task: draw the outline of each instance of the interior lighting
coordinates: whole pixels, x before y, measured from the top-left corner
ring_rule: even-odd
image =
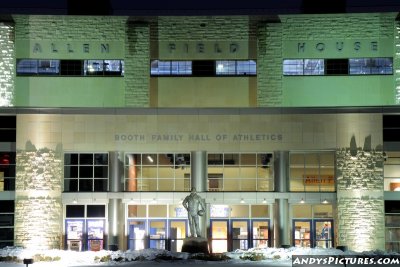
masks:
[[[154,162],[153,158],[149,155],[147,155],[147,159],[152,163]]]
[[[304,198],[301,198],[300,203],[302,204],[306,203],[305,202]]]
[[[222,71],[224,67],[223,64],[222,65],[221,63],[217,65],[217,69],[220,73]]]
[[[321,202],[324,204],[328,204],[329,203],[327,199],[325,199]]]
[[[77,199],[75,197],[72,202],[73,204],[77,204]]]
[[[263,203],[265,203],[263,204],[267,203],[266,199],[264,198],[262,202]]]
[[[242,203],[242,204],[246,202],[243,200],[245,199],[241,198],[240,203]]]

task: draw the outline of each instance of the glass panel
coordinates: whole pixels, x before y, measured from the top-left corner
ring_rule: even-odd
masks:
[[[84,65],[85,63],[85,75],[103,75],[104,68],[104,64],[103,60],[85,60]]]
[[[253,243],[253,247],[259,248],[263,248],[268,247],[269,231],[269,222],[267,221],[253,221],[252,223]]]
[[[103,249],[104,245],[104,220],[88,220],[87,223],[88,244],[88,250],[91,251],[99,251]]]
[[[269,206],[267,205],[251,205],[251,217],[254,218],[268,218],[269,216]]]
[[[108,166],[95,166],[94,169],[94,177],[97,178],[108,178]]]
[[[79,179],[79,191],[93,191],[93,179]]]
[[[158,191],[173,191],[175,190],[174,185],[174,179],[158,179]]]
[[[14,215],[12,214],[0,214],[0,227],[9,226],[14,226]]]
[[[157,154],[143,154],[142,157],[142,164],[145,165],[157,165]]]
[[[386,215],[385,218],[385,226],[388,227],[399,227],[400,229],[400,214],[398,215]]]
[[[292,205],[292,217],[295,218],[312,218],[312,209],[311,205],[303,204],[299,205]]]
[[[65,166],[64,169],[64,177],[67,178],[78,178],[78,166]]]
[[[146,217],[146,205],[128,205],[128,217]]]
[[[171,64],[171,74],[174,75],[191,75],[192,73],[192,62],[190,61],[172,61]]]
[[[331,221],[318,221],[316,222],[315,223],[315,235],[316,244],[315,246],[319,248],[332,248],[333,242],[332,243],[333,231]]]
[[[151,218],[158,217],[160,218],[167,217],[167,205],[150,205],[148,206],[148,210],[149,214],[148,217],[153,217]]]
[[[304,75],[324,75],[324,60],[322,59],[304,59]]]
[[[99,154],[94,154],[94,165],[108,165],[108,154],[106,153],[103,153]]]
[[[249,205],[231,205],[231,217],[234,218],[234,217],[239,218],[248,218],[249,216]]]
[[[297,247],[311,247],[311,235],[310,237],[311,222],[297,221],[295,221],[294,226],[295,227],[294,232],[294,240],[295,244],[293,244]]]
[[[140,250],[145,248],[146,230],[146,225],[144,221],[129,221],[129,249],[136,250]]]
[[[121,60],[104,60],[104,74],[107,75],[121,75],[122,71],[122,69]]]
[[[93,165],[93,154],[80,154],[79,157],[79,164],[82,165]]]
[[[227,61],[216,61],[216,74],[219,75],[235,75],[236,73],[236,66],[235,61],[229,61],[225,60]]]
[[[64,179],[64,191],[67,192],[77,192],[78,190],[78,179]]]
[[[87,217],[94,217],[96,218],[101,217],[105,217],[105,205],[87,205]]]
[[[220,253],[227,252],[227,246],[228,226],[228,221],[212,221],[211,224],[212,247],[212,252],[215,253]]]
[[[229,217],[229,211],[230,209],[228,205],[211,205],[210,208],[210,217]]]
[[[94,191],[97,192],[107,192],[108,190],[108,179],[94,179]]]
[[[169,205],[169,217],[183,218],[187,218],[188,214],[186,209],[181,204],[179,205]]]
[[[79,169],[79,177],[82,178],[93,178],[93,167],[91,166],[80,166]]]
[[[182,252],[183,240],[186,236],[186,221],[171,221],[170,226],[170,231],[171,247],[171,251],[176,252]]]
[[[85,206],[83,205],[67,205],[66,208],[66,217],[69,218],[83,218],[85,215],[84,210],[85,212]]]
[[[165,243],[166,235],[166,222],[164,221],[150,221],[149,233],[150,241],[150,248],[161,249],[166,249]]]
[[[39,60],[38,63],[38,73],[44,75],[50,75],[59,74],[59,70],[60,62],[59,60]]]
[[[17,74],[37,74],[38,70],[38,60],[34,59],[19,59],[21,60],[17,60],[17,68],[16,70]]]
[[[82,249],[83,242],[84,222],[83,220],[66,220],[66,229],[67,249],[70,250],[77,251],[81,251]]]
[[[78,154],[65,154],[64,157],[64,164],[67,165],[78,165]]]
[[[283,75],[303,75],[303,59],[286,59],[284,60],[283,61]]]
[[[232,248],[233,250],[240,249],[248,249],[248,221],[233,221],[232,224]]]
[[[324,204],[325,205],[313,205],[313,217],[316,218],[332,218],[333,216],[333,209],[332,205],[328,205]]]
[[[245,61],[237,61],[236,63],[237,67],[236,72],[237,75],[256,75],[256,61],[252,60],[247,60]]]

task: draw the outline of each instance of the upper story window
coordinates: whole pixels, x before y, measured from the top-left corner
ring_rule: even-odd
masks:
[[[239,61],[231,60],[227,60],[223,61],[216,61],[216,75],[244,75],[242,76],[249,75],[256,75],[256,62],[253,60],[237,60]]]
[[[170,61],[155,60],[151,61],[151,75],[154,76],[182,76],[191,75],[192,73],[192,62],[190,61]]]
[[[216,153],[214,154],[208,154],[208,191],[273,191],[274,189],[273,176],[273,153]]]
[[[166,154],[148,153],[127,153],[125,156],[125,191],[190,191],[191,163],[190,154],[182,153],[170,153]]]
[[[298,191],[303,192],[307,191],[316,192],[335,192],[335,175],[334,171],[335,167],[334,160],[334,152],[327,151],[325,152],[290,152],[290,191]]]
[[[104,192],[108,191],[108,153],[64,153],[64,192]]]
[[[53,59],[49,60],[35,59],[17,59],[17,68],[16,72],[18,76],[89,76],[124,76],[124,60],[63,60]]]
[[[151,71],[150,69],[151,76],[183,76],[204,77],[227,76],[252,76],[256,75],[256,60],[198,60],[188,61],[152,60],[151,63]]]
[[[351,58],[349,59],[345,58],[343,59],[287,59],[283,60],[283,75],[288,76],[296,76],[329,75],[384,75],[393,74],[393,58]]]

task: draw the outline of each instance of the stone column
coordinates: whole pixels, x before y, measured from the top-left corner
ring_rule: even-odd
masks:
[[[275,247],[280,247],[283,245],[290,245],[289,222],[289,206],[287,198],[280,198],[275,201],[274,215],[275,217]],[[287,168],[289,160],[289,151],[279,151],[274,153],[275,187],[276,192],[284,193],[288,192],[288,175]]]
[[[14,237],[16,246],[21,246],[30,249],[60,249],[62,245],[61,238],[62,234],[62,203],[61,199],[62,177],[62,152],[48,149],[37,149],[28,141],[25,150],[18,150],[16,158],[16,180],[15,203],[15,230]]]
[[[191,151],[191,187],[195,187],[197,192],[204,198],[204,196],[200,193],[206,192],[207,188],[207,158],[206,151]],[[206,211],[205,215],[200,217],[200,230],[202,234],[202,238],[207,236],[207,231],[206,227],[208,219],[207,214],[208,214]]]
[[[9,22],[0,22],[0,62],[2,63],[0,66],[0,106],[5,107],[14,106],[15,68],[15,29],[13,23]]]
[[[344,148],[340,149],[336,152],[337,168],[337,182],[338,238],[338,245],[345,246],[354,251],[385,250],[385,244],[384,213],[383,170],[383,152],[370,149],[357,148],[353,138],[351,148]]]
[[[121,225],[123,225],[125,220],[122,205],[122,200],[119,198],[110,198],[108,205],[108,244],[110,247],[110,249],[116,249],[116,246],[121,247],[123,238],[123,231]],[[115,193],[123,191],[123,153],[113,152],[109,152],[109,175],[110,191]]]

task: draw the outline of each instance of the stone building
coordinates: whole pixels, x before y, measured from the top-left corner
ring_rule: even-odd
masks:
[[[356,251],[380,249],[400,252],[400,182],[399,49],[399,24],[396,12],[342,12],[331,14],[290,14],[282,10],[274,14],[262,15],[127,15],[9,14],[0,21],[0,132],[0,248],[9,245],[39,248],[57,248],[79,250],[158,248],[179,251],[188,230],[187,214],[180,203],[193,186],[206,201],[207,210],[203,220],[203,231],[213,252],[269,246],[337,247],[344,246]]]

